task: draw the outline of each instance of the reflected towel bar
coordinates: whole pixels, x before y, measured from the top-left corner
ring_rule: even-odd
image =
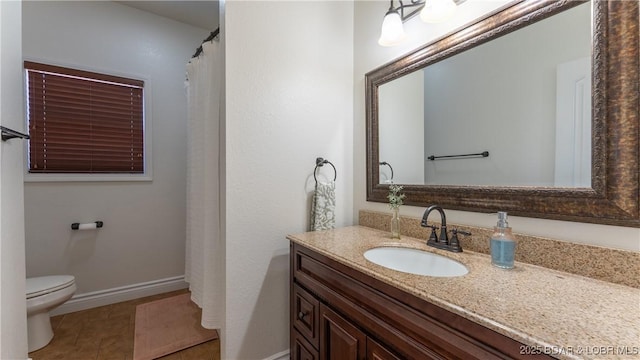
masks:
[[[434,161],[432,160],[443,158],[449,158],[468,157],[473,157],[471,156],[480,157],[486,157],[490,156],[488,151],[485,151],[481,153],[468,154],[454,155],[436,156],[432,155],[427,158],[428,159]]]

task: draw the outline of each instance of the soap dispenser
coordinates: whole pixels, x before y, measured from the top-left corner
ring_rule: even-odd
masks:
[[[490,240],[491,261],[493,265],[500,268],[509,269],[514,268],[514,260],[516,243],[511,231],[511,229],[508,225],[506,212],[498,212],[498,221]]]

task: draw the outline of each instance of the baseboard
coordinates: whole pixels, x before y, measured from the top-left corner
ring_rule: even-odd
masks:
[[[262,360],[286,360],[290,359],[290,351],[288,348],[287,350],[277,353],[268,357]]]
[[[156,280],[148,282],[129,285],[121,287],[74,295],[71,299],[49,313],[53,316],[64,314],[130,300],[158,294],[187,288],[188,284],[184,280],[184,275],[174,277]]]

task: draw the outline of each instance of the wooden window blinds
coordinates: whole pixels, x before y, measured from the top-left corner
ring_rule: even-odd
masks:
[[[143,81],[24,61],[27,79],[27,110],[29,134],[29,173],[144,173],[144,148]]]

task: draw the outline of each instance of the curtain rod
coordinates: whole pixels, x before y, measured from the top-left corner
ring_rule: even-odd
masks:
[[[212,32],[210,34],[202,43],[203,44],[207,42],[211,41],[219,35],[220,29],[219,27]],[[192,57],[193,58],[197,57],[203,52],[202,45],[198,47],[195,53]]]

